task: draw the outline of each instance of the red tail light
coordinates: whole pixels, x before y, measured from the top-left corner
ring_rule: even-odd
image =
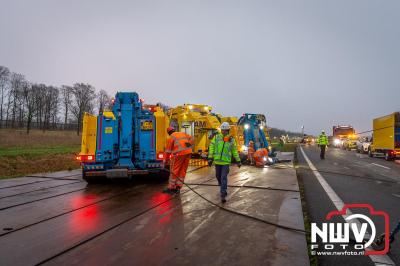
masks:
[[[164,159],[164,153],[158,153],[157,155],[157,159],[162,160]]]
[[[95,161],[95,156],[93,155],[77,155],[76,158],[76,160],[83,162],[88,162]]]

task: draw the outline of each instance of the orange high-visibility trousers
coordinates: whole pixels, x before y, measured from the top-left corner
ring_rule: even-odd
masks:
[[[180,189],[183,185],[183,184],[189,164],[191,156],[191,154],[187,154],[183,155],[180,155],[172,156],[170,163],[170,173],[168,189]]]

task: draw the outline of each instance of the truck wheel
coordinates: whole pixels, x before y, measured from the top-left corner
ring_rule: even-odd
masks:
[[[385,152],[385,159],[386,161],[390,161],[394,159],[393,158],[389,153]]]
[[[373,156],[373,154],[370,148],[368,150],[368,156],[372,158]]]

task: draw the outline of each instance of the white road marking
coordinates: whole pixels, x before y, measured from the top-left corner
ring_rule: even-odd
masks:
[[[390,171],[391,168],[378,164],[374,163],[370,163],[373,165],[387,169],[389,169]]]
[[[400,198],[400,194],[391,194],[394,196]]]
[[[300,149],[305,159],[313,173],[332,202],[339,211],[344,207],[344,203],[324,178],[319,172],[307,156],[300,145]],[[375,265],[383,265],[381,264],[390,265],[395,265],[395,263],[391,260],[389,256],[385,255],[369,255],[369,257]],[[361,224],[358,219],[352,219],[352,221],[347,221],[348,224],[352,223],[356,224],[359,229],[361,228]],[[353,214],[349,209],[346,214],[341,216],[346,220],[346,216],[347,217]],[[366,237],[368,237],[368,233],[366,233]]]

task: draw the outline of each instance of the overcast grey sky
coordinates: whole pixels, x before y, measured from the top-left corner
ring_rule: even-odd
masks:
[[[213,106],[215,111],[227,115],[240,115],[245,112],[265,113],[270,126],[299,131],[301,125],[305,125],[306,132],[317,133],[322,129],[329,130],[334,123],[353,124],[359,132],[372,128],[372,118],[400,110],[400,1],[381,0],[289,1],[217,1],[164,1],[34,0],[0,0],[0,64],[8,67],[13,71],[25,74],[28,80],[53,85],[72,84],[76,82],[87,82],[112,94],[118,91],[135,90],[149,103],[161,101],[171,106],[186,103],[205,103]]]

